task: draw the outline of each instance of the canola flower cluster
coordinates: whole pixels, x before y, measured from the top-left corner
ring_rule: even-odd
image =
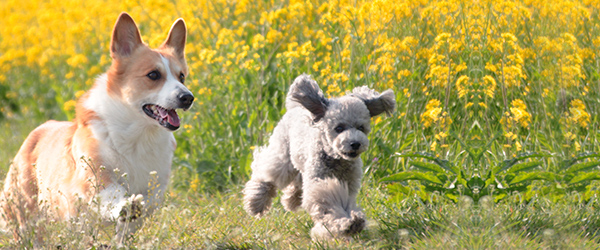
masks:
[[[234,99],[243,96],[244,89],[252,89],[258,104],[269,94],[284,90],[291,80],[300,73],[309,73],[323,85],[327,95],[339,95],[355,86],[365,84],[380,89],[393,88],[398,95],[399,109],[397,119],[406,119],[422,128],[426,140],[424,148],[440,154],[449,147],[447,135],[452,131],[461,131],[473,124],[488,124],[486,133],[502,132],[506,154],[524,151],[537,145],[528,134],[534,129],[549,128],[550,124],[560,124],[561,135],[556,138],[575,151],[585,150],[584,140],[589,133],[598,129],[598,108],[600,44],[600,2],[592,0],[563,0],[477,1],[455,0],[432,1],[420,0],[335,0],[303,1],[193,0],[171,1],[149,0],[112,2],[68,0],[59,1],[7,0],[0,3],[0,111],[10,118],[15,111],[8,103],[17,98],[45,99],[50,92],[53,100],[69,118],[73,117],[75,101],[110,64],[109,48],[110,32],[120,11],[128,11],[140,26],[144,41],[155,48],[165,39],[167,27],[178,17],[184,18],[188,27],[187,59],[192,73],[188,86],[198,97],[199,110],[216,110],[214,101],[228,102],[228,114],[240,114],[248,105]],[[188,122],[184,127],[187,137],[202,137],[210,125]],[[215,120],[219,125],[242,124],[215,118],[208,119],[211,113],[195,112],[194,120]],[[33,110],[35,102],[19,106],[22,113]],[[589,144],[587,150],[597,149],[598,145]],[[282,87],[269,87],[276,81]]]
[[[423,94],[430,98],[421,114],[421,122],[426,129],[443,114],[451,119],[461,118],[470,122],[460,124],[479,124],[483,121],[499,124],[503,135],[505,156],[533,149],[536,142],[530,138],[534,127],[546,126],[549,131],[552,123],[560,124],[563,146],[580,152],[585,149],[581,146],[590,132],[598,130],[598,124],[590,122],[590,112],[597,112],[597,105],[589,95],[598,96],[597,79],[590,79],[597,70],[598,54],[597,50],[598,32],[598,3],[591,1],[485,1],[481,2],[461,1],[438,1],[427,6],[422,12],[431,23],[432,45],[428,50],[427,68],[421,88]],[[431,150],[441,154],[445,152],[432,150],[440,143],[436,131],[449,131],[447,123],[437,125],[437,130],[432,130],[430,137]]]

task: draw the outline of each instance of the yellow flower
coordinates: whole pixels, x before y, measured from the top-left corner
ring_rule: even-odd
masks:
[[[501,124],[505,125],[509,128],[512,127],[513,123],[519,125],[520,127],[527,128],[531,120],[531,115],[527,111],[526,105],[521,99],[516,99],[511,102],[511,107],[509,108],[510,112],[505,112],[504,117],[500,120]]]
[[[408,88],[404,88],[403,91],[403,92],[406,97],[410,97],[411,95]]]
[[[509,132],[505,134],[505,137],[510,140],[515,140],[517,137],[517,135],[511,132]]]
[[[565,138],[568,140],[572,140],[575,139],[576,135],[570,132],[568,132],[565,134]]]
[[[265,37],[261,34],[256,34],[252,39],[252,47],[255,49],[259,49],[264,47],[265,45]]]
[[[483,77],[485,87],[484,91],[487,96],[491,98],[493,98],[495,93],[496,86],[496,82],[494,78],[492,76],[488,75],[487,75]]]
[[[515,108],[523,110],[527,108],[525,103],[521,100],[520,99],[516,99],[511,102],[511,105]]]
[[[327,95],[333,95],[341,92],[340,88],[339,87],[336,83],[332,83],[334,84],[329,84],[326,91]]]
[[[425,108],[428,110],[439,107],[441,104],[442,103],[438,100],[436,99],[432,99],[427,102],[429,103],[427,103]]]
[[[459,97],[461,98],[467,94],[468,90],[466,85],[468,85],[469,77],[465,75],[461,75],[456,81],[456,85],[455,83],[458,93]]]
[[[501,36],[505,41],[506,42],[513,42],[513,43],[517,41],[517,39],[513,34],[509,33],[502,33]]]
[[[317,61],[319,62],[315,62],[312,67],[315,72],[319,72],[319,67],[322,63],[322,61]]]
[[[446,138],[448,134],[444,133],[445,132],[441,132],[435,135],[435,137],[436,139],[441,141],[442,140]]]
[[[71,111],[75,110],[76,102],[75,100],[70,100],[66,102],[63,105],[63,110],[67,111]]]
[[[72,67],[74,68],[84,66],[81,64],[86,64],[88,61],[87,57],[85,55],[81,54],[77,54],[73,56],[72,56],[67,60],[67,64]]]
[[[75,91],[75,96],[76,98],[80,98],[84,93],[85,95],[85,91],[84,90],[80,90],[76,92]]]
[[[438,99],[430,99],[426,105],[425,110],[421,115],[421,121],[425,128],[431,127],[433,125],[437,125],[443,128],[447,128],[451,123],[452,125],[452,120],[446,112],[442,112],[441,103]]]
[[[432,141],[434,142],[430,145],[430,149],[431,151],[435,151],[437,147],[437,141]]]
[[[280,40],[283,38],[283,34],[280,31],[272,29],[267,33],[267,42],[271,44],[275,44]]]
[[[517,141],[516,140],[515,145],[516,151],[521,151],[522,149],[522,148],[521,144]]]
[[[199,178],[197,176],[191,181],[190,186],[190,191],[195,192],[199,191],[198,190],[198,189],[200,182]]]
[[[198,94],[202,96],[208,96],[212,95],[212,90],[206,87],[205,87],[198,89]]]
[[[586,109],[585,104],[579,99],[575,99],[570,102],[571,107],[569,109],[568,119],[583,128],[587,128],[590,121],[590,117],[589,113],[587,113],[585,109]]]
[[[401,79],[410,75],[412,73],[408,70],[404,69],[405,70],[400,70],[397,75],[397,78],[400,79]]]
[[[444,33],[446,32],[442,33],[437,36],[436,35],[435,42],[439,43],[444,42],[445,42],[452,36],[448,33]]]

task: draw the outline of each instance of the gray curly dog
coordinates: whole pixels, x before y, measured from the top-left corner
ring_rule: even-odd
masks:
[[[337,238],[348,239],[365,228],[365,216],[356,203],[357,194],[360,188],[362,175],[362,161],[359,155],[368,148],[369,142],[367,135],[370,131],[370,118],[384,112],[391,114],[395,108],[395,96],[392,90],[387,90],[381,94],[365,86],[355,88],[345,96],[327,99],[317,84],[309,75],[303,74],[295,79],[287,96],[286,103],[287,112],[275,128],[267,146],[259,148],[254,152],[251,180],[246,183],[244,190],[244,208],[250,215],[261,217],[267,212],[278,189],[283,189],[283,196],[281,200],[286,210],[294,212],[300,205],[308,212],[315,223],[311,233],[312,239],[330,239]]]

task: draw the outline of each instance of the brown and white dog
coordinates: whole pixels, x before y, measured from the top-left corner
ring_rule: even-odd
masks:
[[[2,200],[3,216],[9,221],[16,221],[21,228],[29,221],[43,214],[58,219],[67,219],[75,217],[83,210],[89,210],[92,204],[98,204],[98,211],[104,220],[117,222],[116,242],[121,242],[125,236],[135,232],[146,215],[150,213],[162,202],[170,175],[172,156],[177,144],[172,132],[180,127],[180,121],[176,109],[189,109],[195,98],[183,83],[189,73],[184,54],[186,39],[186,25],[182,19],[175,20],[165,42],[156,49],[151,49],[143,42],[138,28],[133,19],[126,13],[121,13],[114,27],[110,49],[113,62],[107,73],[98,77],[93,87],[80,99],[76,108],[76,119],[72,122],[48,121],[31,132],[24,142],[11,165],[6,180]],[[19,230],[14,230],[15,237],[19,237]]]

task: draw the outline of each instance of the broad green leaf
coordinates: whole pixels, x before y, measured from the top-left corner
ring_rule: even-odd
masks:
[[[451,163],[448,160],[436,158],[434,161],[440,166],[445,169],[453,173],[457,173],[457,169],[455,169]]]
[[[439,166],[451,172],[456,174],[458,170],[454,168],[451,163],[447,160],[440,159],[434,155],[430,153],[424,152],[416,152],[412,153],[404,154],[396,153],[396,156],[401,157],[411,157],[424,158],[430,160],[434,162]]]
[[[413,157],[424,158],[429,160],[434,161],[436,157],[433,154],[425,152],[413,152],[415,153],[402,154],[398,153],[394,154],[399,157]]]
[[[434,175],[427,173],[411,171],[406,171],[408,172],[403,172],[394,174],[390,176],[382,178],[379,182],[397,182],[409,180],[415,180],[424,181],[440,185],[443,185],[443,182],[441,181]]]
[[[555,179],[555,174],[548,172],[544,172],[536,171],[534,172],[530,172],[522,173],[516,176],[509,183],[510,186],[517,184],[531,181],[536,180],[549,180],[551,181]]]
[[[431,192],[438,191],[436,192],[445,193],[447,192],[450,191],[438,185],[429,185],[426,183],[422,183],[426,191]]]
[[[548,157],[548,155],[539,153],[531,152],[521,154],[517,155],[517,157],[510,159],[505,160],[494,168],[494,172],[497,173],[505,170],[510,168],[519,161],[529,158],[538,157]]]
[[[593,152],[586,152],[576,155],[574,159],[576,159],[578,161],[589,158],[596,157],[600,157],[600,154]]]
[[[394,194],[395,193],[410,194],[414,191],[411,188],[400,184],[392,184],[386,189],[388,189],[390,193]]]
[[[511,185],[509,186],[505,189],[501,190],[502,193],[509,194],[509,195],[516,191],[519,192],[523,192],[527,191],[528,187],[528,185],[518,184],[516,185]]]
[[[570,168],[575,162],[585,159],[595,157],[600,157],[600,154],[593,152],[586,152],[579,154],[572,158],[565,160],[560,163],[561,168],[564,169]]]
[[[566,170],[566,173],[575,173],[583,171],[586,171],[598,166],[600,166],[600,161],[590,161],[592,162],[588,162],[580,163],[573,165]]]
[[[443,169],[439,166],[435,164],[426,162],[418,161],[410,161],[409,164],[421,170],[427,171],[431,171],[439,173],[445,173],[444,169]]]
[[[596,180],[600,180],[600,173],[596,172],[591,172],[587,173],[583,173],[575,176],[570,180],[569,184],[574,184],[583,182],[587,181]]]
[[[532,162],[527,162],[516,164],[509,168],[506,172],[509,173],[514,173],[523,172],[534,168],[541,165],[543,163],[540,161],[530,161]]]

